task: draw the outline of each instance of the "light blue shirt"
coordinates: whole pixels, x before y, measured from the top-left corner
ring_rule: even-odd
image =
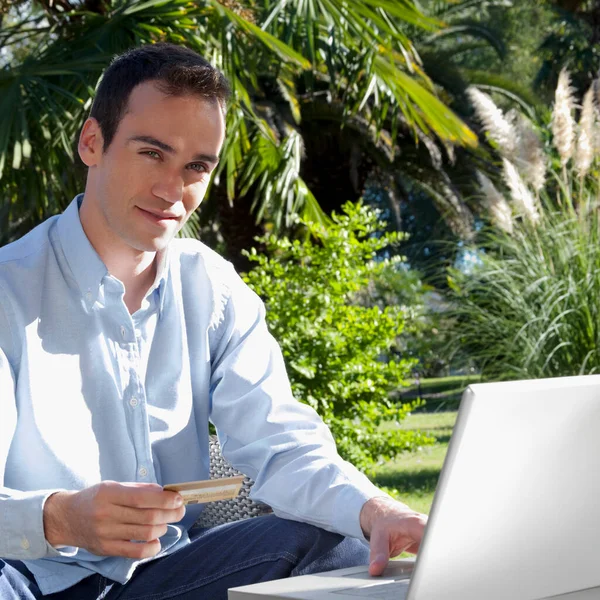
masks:
[[[157,277],[138,311],[131,315],[124,302],[124,284],[112,277],[84,234],[78,211],[82,196],[78,196],[63,214],[49,219],[18,241],[0,249],[0,558],[24,560],[45,595],[64,589],[95,572],[124,584],[141,561],[117,557],[100,557],[78,548],[53,549],[44,539],[43,506],[49,495],[58,490],[78,490],[105,480],[167,484],[209,478],[208,422],[215,423],[225,456],[237,468],[255,480],[252,497],[270,504],[278,515],[363,539],[358,517],[365,500],[382,493],[337,454],[330,433],[313,410],[293,399],[279,347],[266,328],[263,303],[243,282],[229,263],[196,240],[174,240],[162,255]],[[189,543],[187,532],[202,511],[201,505],[190,505],[184,518],[161,538],[162,555]]]

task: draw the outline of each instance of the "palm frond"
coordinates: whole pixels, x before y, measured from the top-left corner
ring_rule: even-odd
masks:
[[[466,36],[485,41],[487,45],[495,50],[499,58],[504,58],[506,55],[506,46],[495,31],[489,27],[476,22],[458,23],[447,27],[433,34],[424,40],[424,45],[431,45],[439,41],[451,38],[460,38],[463,44],[465,35]]]
[[[82,188],[84,169],[72,167],[75,136],[87,113],[98,79],[113,56],[138,44],[166,41],[188,45],[206,56],[227,75],[234,92],[228,117],[228,135],[216,180],[226,177],[227,196],[231,202],[242,193],[254,194],[256,214],[282,225],[304,210],[319,215],[317,200],[300,176],[302,157],[301,118],[303,105],[325,92],[331,101],[346,106],[340,126],[360,117],[393,141],[401,128],[412,128],[415,136],[436,136],[444,143],[475,145],[475,134],[436,96],[436,87],[424,72],[417,51],[405,31],[413,27],[428,33],[439,30],[442,22],[421,12],[411,0],[358,0],[350,4],[343,0],[264,0],[224,3],[214,0],[107,0],[100,13],[82,9],[83,3],[70,3],[78,9],[54,13],[46,26],[41,14],[31,14],[0,33],[0,49],[27,48],[24,60],[15,55],[0,72],[0,171],[2,230],[6,231],[26,213],[29,224],[62,208]],[[46,27],[41,45],[33,32],[40,24]],[[269,106],[271,117],[260,111]],[[254,144],[265,153],[259,157]]]

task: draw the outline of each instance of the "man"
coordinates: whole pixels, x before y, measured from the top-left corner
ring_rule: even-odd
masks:
[[[311,408],[293,400],[279,348],[266,329],[263,305],[224,260],[197,241],[173,239],[204,196],[223,145],[228,84],[218,71],[191,50],[164,44],[136,49],[116,59],[104,75],[77,149],[89,171],[84,194],[75,198],[63,215],[49,219],[20,240],[0,250],[0,484],[0,598],[38,598],[47,595],[58,600],[96,598],[225,598],[228,586],[360,564],[371,559],[371,574],[380,574],[391,555],[418,549],[427,518],[386,496],[337,454],[329,432]],[[273,506],[276,515],[209,529],[192,528],[202,507],[183,507],[179,494],[163,490],[161,485],[208,478],[208,420],[216,425],[225,457],[255,480],[254,497]],[[370,557],[364,541],[370,539]]]

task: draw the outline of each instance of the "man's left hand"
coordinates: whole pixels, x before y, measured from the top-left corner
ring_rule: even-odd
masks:
[[[415,512],[405,505],[388,497],[373,497],[363,505],[360,515],[360,524],[365,536],[370,542],[370,559],[369,574],[373,576],[381,575],[388,563],[390,557],[397,556],[404,551],[414,553],[418,551],[427,521],[427,515]]]

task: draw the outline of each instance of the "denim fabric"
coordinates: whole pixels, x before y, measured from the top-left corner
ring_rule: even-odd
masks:
[[[70,589],[43,597],[32,577],[22,563],[10,561],[0,564],[0,599],[5,600],[37,600],[41,598],[55,600],[218,600],[227,598],[227,589],[256,582],[320,572],[364,564],[368,562],[368,547],[361,541],[329,532],[307,524],[283,519],[270,515],[206,529],[192,528],[189,532],[191,543],[171,554],[138,567],[130,581],[123,585],[110,581],[98,574],[88,577]]]

